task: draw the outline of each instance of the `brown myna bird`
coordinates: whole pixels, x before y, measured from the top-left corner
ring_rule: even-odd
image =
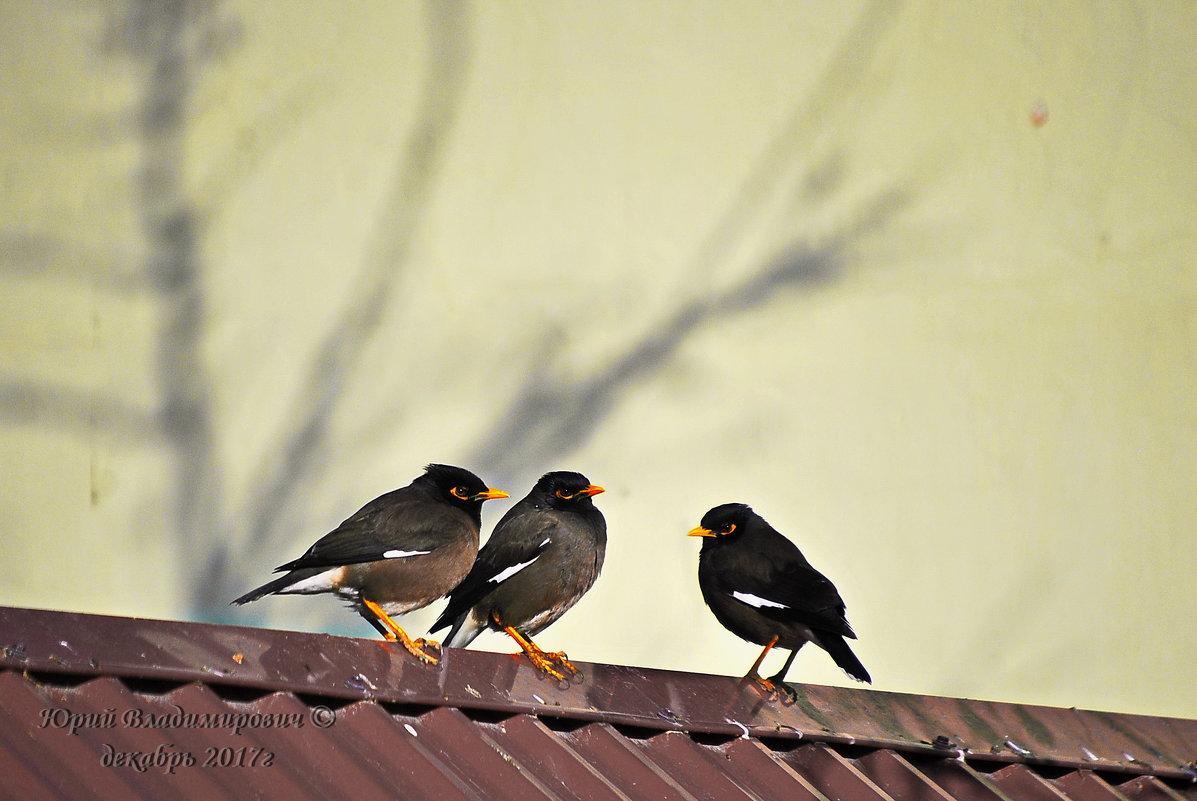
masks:
[[[487,500],[508,497],[507,493],[489,487],[471,471],[448,465],[432,464],[409,485],[375,498],[314,544],[302,556],[275,569],[286,574],[239,597],[231,603],[238,606],[271,594],[305,594],[332,593],[342,598],[388,640],[400,642],[410,653],[433,665],[438,660],[424,650],[425,640],[412,640],[391,618],[426,606],[454,589],[469,572],[478,551],[482,503]]]
[[[450,595],[449,604],[431,628],[432,632],[452,626],[444,645],[464,648],[487,628],[508,633],[539,670],[562,681],[567,673],[581,675],[563,652],[544,652],[531,639],[562,616],[594,585],[603,565],[606,540],[606,522],[591,497],[604,491],[578,472],[558,471],[542,475],[528,495],[505,514],[481,550],[467,578]]]
[[[810,565],[798,548],[744,503],[730,503],[714,507],[704,515],[699,526],[689,531],[689,536],[704,537],[699,557],[698,580],[704,600],[721,624],[740,638],[765,646],[745,678],[753,680],[769,693],[778,688],[792,697],[792,691],[783,681],[799,649],[809,641],[828,652],[837,665],[856,680],[872,683],[869,674],[844,639],[856,637],[845,616],[845,605],[833,584]],[[757,672],[767,653],[775,646],[792,651],[781,670],[766,681]]]

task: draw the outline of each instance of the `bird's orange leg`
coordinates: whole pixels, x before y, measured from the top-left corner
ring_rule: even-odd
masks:
[[[771,694],[776,691],[776,687],[773,682],[760,676],[758,672],[761,665],[766,656],[777,643],[779,638],[778,636],[774,636],[770,642],[766,645],[749,670],[741,680],[741,685],[747,681],[751,680],[762,689]]]
[[[381,621],[389,630],[385,636],[388,641],[399,642],[411,654],[426,663],[435,665],[440,660],[423,650],[425,646],[439,647],[439,643],[422,639],[412,640],[404,630],[393,621],[379,605],[370,599],[362,598],[363,605]]]
[[[577,677],[581,677],[582,673],[568,659],[564,652],[545,652],[530,639],[526,637],[513,627],[504,625],[496,616],[495,621],[507,634],[513,638],[533,665],[542,672],[560,681],[566,681],[566,671]]]

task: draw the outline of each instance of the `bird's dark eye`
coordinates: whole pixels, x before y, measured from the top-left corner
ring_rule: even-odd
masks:
[[[563,490],[558,490],[555,492],[555,496],[563,500],[569,500],[573,498],[575,493],[568,493]]]
[[[458,486],[451,489],[451,494],[457,498],[463,500],[470,500],[471,496],[466,487]]]
[[[727,529],[723,532],[722,532],[724,536],[729,535],[735,531],[737,527],[734,523],[728,525]]]

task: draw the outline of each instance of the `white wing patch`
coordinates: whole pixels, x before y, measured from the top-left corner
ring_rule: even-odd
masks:
[[[541,554],[541,552],[550,542],[548,537],[538,547],[537,552],[530,560],[510,566],[506,568],[488,580],[488,583],[493,583],[498,584],[510,578],[536,561]]]
[[[382,557],[387,559],[396,558],[402,558],[431,553],[431,551],[407,551],[392,549],[383,552]]]
[[[744,593],[737,591],[732,591],[732,597],[742,602],[755,608],[776,608],[783,609],[790,608],[786,605],[748,593]]]

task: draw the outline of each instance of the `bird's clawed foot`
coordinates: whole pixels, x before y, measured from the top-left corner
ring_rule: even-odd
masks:
[[[791,686],[782,679],[780,675],[776,675],[767,680],[773,687],[777,698],[783,705],[787,706],[792,705],[797,702],[797,693]]]
[[[794,704],[797,699],[796,693],[787,683],[783,681],[780,675],[776,675],[767,679],[752,671],[740,680],[740,687],[750,682],[768,697],[772,699],[776,699],[786,706]]]
[[[584,680],[584,675],[568,658],[565,652],[547,652],[512,627],[508,626],[503,629],[517,642],[530,662],[542,673],[555,679],[560,683],[568,685],[573,678],[579,681]]]
[[[390,642],[398,642],[411,654],[426,664],[437,665],[440,659],[424,649],[433,648],[440,651],[440,643],[422,638],[414,640],[386,614],[384,610],[376,603],[368,599],[363,599],[362,604],[372,612],[387,630],[384,634],[385,639]]]
[[[768,697],[779,699],[785,706],[796,702],[796,692],[784,682],[784,676],[793,661],[796,650],[792,651],[782,670],[767,680],[759,675],[758,670],[766,656],[778,643],[778,636],[774,636],[766,645],[748,672],[740,681],[740,687],[750,681]]]
[[[536,647],[536,652],[527,652],[528,659],[542,672],[568,685],[572,679],[583,680],[584,675],[568,658],[565,652],[545,652]]]
[[[424,649],[430,648],[440,651],[440,643],[435,641],[421,638],[413,640],[400,630],[402,637],[390,632],[386,636],[387,642],[398,642],[411,654],[426,664],[436,665],[440,662],[439,657]]]

